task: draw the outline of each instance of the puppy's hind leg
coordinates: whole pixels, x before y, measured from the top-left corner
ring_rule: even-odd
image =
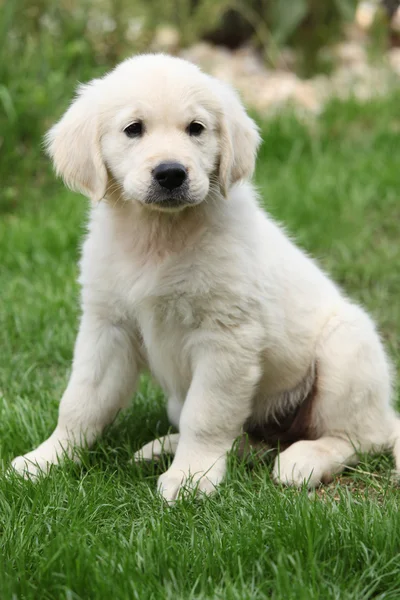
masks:
[[[340,310],[325,326],[317,346],[317,393],[313,408],[312,423],[317,439],[310,441],[298,441],[277,457],[273,473],[274,478],[288,484],[300,485],[305,482],[311,487],[331,479],[348,465],[356,464],[358,452],[367,452],[394,447],[400,461],[400,426],[396,431],[395,426],[398,422],[390,403],[391,386],[389,364],[382,345],[372,322],[362,309],[356,306],[344,304]]]
[[[299,441],[293,444],[276,458],[272,475],[274,480],[289,485],[300,486],[304,484],[311,488],[315,487],[321,483],[329,483],[335,475],[343,471],[346,466],[357,463],[357,455],[350,441],[338,437],[324,436],[317,440],[309,441]]]
[[[163,454],[168,454],[175,455],[179,440],[179,432],[174,434],[169,434],[146,444],[138,451],[134,455],[134,461],[138,462],[145,461],[159,460]]]
[[[146,444],[138,451],[134,455],[133,460],[137,462],[159,460],[162,455],[165,454],[175,455],[179,439],[179,433],[174,434],[169,434]],[[175,428],[179,429],[179,424],[183,403],[179,401],[176,397],[172,396],[168,399],[167,410],[169,421]]]

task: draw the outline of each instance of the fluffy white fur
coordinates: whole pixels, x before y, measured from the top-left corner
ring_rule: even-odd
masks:
[[[305,479],[312,487],[357,461],[357,451],[392,448],[400,469],[400,423],[390,403],[391,387],[389,363],[374,324],[362,308],[349,301],[312,260],[305,255],[261,209],[250,182],[260,135],[232,90],[185,61],[163,55],[142,55],[125,61],[111,73],[80,88],[72,105],[48,134],[48,147],[57,171],[71,188],[81,191],[93,200],[88,231],[81,262],[82,314],[70,381],[61,401],[58,424],[53,434],[37,449],[13,461],[14,469],[28,476],[46,470],[66,453],[76,459],[76,447],[92,443],[133,395],[140,372],[148,368],[166,392],[170,421],[181,433],[145,446],[136,458],[156,456],[164,449],[175,454],[171,467],[159,479],[159,490],[168,501],[173,501],[184,484],[197,485],[199,491],[211,492],[225,475],[227,453],[248,420],[258,424],[299,400],[317,368],[319,382],[311,421],[318,440],[296,442],[278,456],[272,473],[276,480],[299,486]],[[145,203],[155,166],[165,160],[181,162],[188,170],[191,205],[173,209]],[[143,136],[131,139],[124,134],[125,127],[140,118],[144,125]],[[193,120],[200,121],[206,128],[197,138],[187,134],[187,127]]]

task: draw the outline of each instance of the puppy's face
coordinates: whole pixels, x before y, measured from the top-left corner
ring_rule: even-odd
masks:
[[[113,91],[103,100],[101,128],[101,152],[104,160],[115,181],[119,184],[125,199],[142,203],[153,209],[166,210],[177,210],[202,202],[208,195],[211,181],[216,173],[219,154],[219,139],[218,102],[209,92],[201,74],[196,72],[194,78],[192,70],[182,72],[182,64],[174,62],[166,69],[164,64],[154,63],[149,72],[142,60],[133,71],[125,64],[111,76],[106,85],[112,87],[114,83],[118,90],[117,95]]]
[[[51,129],[48,135],[48,146],[57,170],[71,187],[85,193],[95,201],[116,192],[126,201],[138,202],[152,210],[175,211],[201,203],[213,192],[221,192],[224,196],[232,184],[252,174],[259,137],[255,125],[245,112],[233,91],[214,79],[200,72],[194,65],[182,60],[162,55],[144,55],[125,61],[110,74],[81,88],[78,97],[58,124]]]

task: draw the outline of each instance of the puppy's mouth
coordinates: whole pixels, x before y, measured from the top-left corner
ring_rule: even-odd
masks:
[[[145,200],[145,204],[154,209],[166,211],[182,210],[184,208],[197,204],[196,200],[191,196],[188,184],[183,184],[177,189],[170,190],[160,189],[160,186],[152,185]]]

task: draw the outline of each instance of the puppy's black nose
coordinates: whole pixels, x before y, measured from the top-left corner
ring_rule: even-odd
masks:
[[[168,190],[172,190],[180,187],[187,177],[187,171],[183,165],[179,163],[175,162],[163,162],[157,165],[153,171],[153,175],[160,185]]]

